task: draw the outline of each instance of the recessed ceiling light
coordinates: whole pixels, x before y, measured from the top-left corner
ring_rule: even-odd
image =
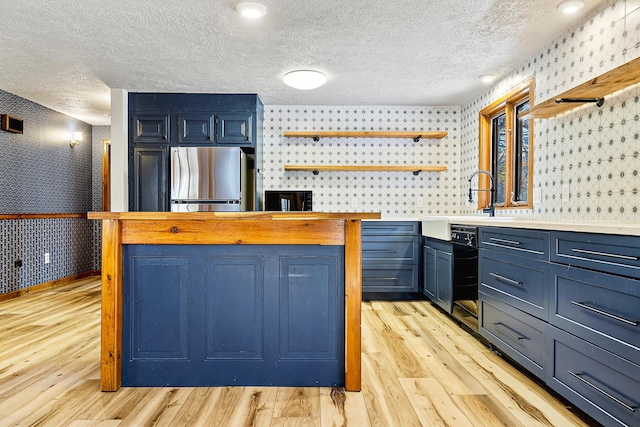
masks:
[[[557,6],[559,10],[563,13],[567,14],[571,14],[576,12],[583,7],[584,7],[584,1],[582,0],[567,0],[562,2]]]
[[[487,84],[493,82],[495,78],[495,76],[490,74],[488,74],[480,76],[480,80],[484,83]]]
[[[303,90],[308,90],[317,88],[325,84],[327,80],[326,76],[322,72],[311,70],[297,70],[285,74],[283,78],[284,83],[293,88]]]
[[[266,15],[267,11],[266,7],[260,3],[252,2],[240,2],[236,7],[236,11],[246,18],[252,19],[256,19]]]

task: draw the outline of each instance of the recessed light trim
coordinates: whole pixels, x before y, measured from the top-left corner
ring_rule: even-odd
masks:
[[[560,11],[565,14],[571,14],[576,12],[581,9],[584,5],[584,1],[582,0],[566,0],[562,2],[557,6]]]
[[[480,76],[480,79],[483,83],[488,84],[494,81],[495,80],[495,76],[490,74],[488,74]]]
[[[284,75],[283,82],[289,86],[301,90],[309,90],[317,88],[325,84],[327,80],[326,76],[321,72],[313,70],[295,70],[297,71],[292,71]]]
[[[236,11],[246,18],[253,19],[257,19],[263,17],[268,12],[265,6],[259,3],[253,2],[240,2],[236,7]]]

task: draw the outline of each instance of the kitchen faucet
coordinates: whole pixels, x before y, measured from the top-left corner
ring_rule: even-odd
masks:
[[[477,170],[472,174],[468,180],[469,182],[469,202],[474,202],[472,197],[474,191],[479,192],[483,191],[486,192],[486,191],[490,192],[490,202],[489,207],[482,210],[485,213],[489,213],[490,217],[495,217],[494,196],[495,190],[493,177],[489,171],[483,170]],[[481,188],[473,189],[471,185],[472,178],[481,173],[487,175],[490,180],[490,189],[479,189]]]

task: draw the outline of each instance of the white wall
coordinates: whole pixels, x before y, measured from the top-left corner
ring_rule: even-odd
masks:
[[[264,189],[309,189],[313,191],[314,210],[330,212],[343,211],[381,212],[383,217],[392,218],[420,217],[426,215],[456,214],[458,210],[456,195],[460,193],[458,178],[460,174],[460,107],[444,107],[300,106],[266,105],[265,109],[264,128]],[[382,131],[446,130],[450,134],[444,139],[421,140],[418,144],[409,139],[355,138],[323,138],[318,143],[309,138],[284,138],[283,131],[335,131],[339,130]],[[421,173],[416,177],[410,172],[322,172],[316,176],[309,172],[284,172],[284,164],[357,165],[445,165],[449,170],[441,173]],[[424,200],[423,206],[417,206],[418,197]],[[351,205],[352,199],[356,201],[355,207]]]
[[[600,109],[590,104],[548,120],[538,119],[534,120],[534,186],[541,190],[542,202],[535,205],[533,210],[510,210],[501,214],[557,220],[588,220],[640,222],[640,121],[640,89],[637,85],[606,98],[605,105]],[[487,91],[463,107],[461,111],[461,168],[460,182],[465,185],[468,177],[478,166],[478,114],[481,109],[502,96],[521,81],[534,75],[536,80],[535,103],[542,102],[639,56],[640,52],[640,0],[609,0],[583,21],[573,26]],[[476,213],[474,206],[466,203],[464,193],[459,199],[462,213]],[[569,185],[570,199],[561,197],[563,185]]]

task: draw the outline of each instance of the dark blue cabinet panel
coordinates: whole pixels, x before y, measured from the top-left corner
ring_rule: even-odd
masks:
[[[548,337],[553,359],[553,365],[549,372],[547,384],[601,423],[607,426],[640,426],[640,366],[550,325]]]
[[[452,253],[439,250],[436,253],[436,296],[435,303],[439,305],[445,311],[450,314],[453,312],[453,260]]]
[[[293,246],[129,245],[124,248],[125,271],[124,316],[126,326],[123,335],[123,386],[228,386],[237,385],[344,386],[344,248],[340,246]],[[143,290],[143,300],[135,300],[132,295]]]
[[[264,282],[263,277],[264,261],[262,257],[251,258],[223,257],[207,257],[204,262],[205,272],[205,295],[206,307],[204,324],[206,345],[206,359],[262,359],[263,315],[263,300]]]
[[[317,258],[280,258],[280,265],[280,359],[336,359],[337,349],[335,339],[335,332],[337,328],[337,320],[334,310],[338,296],[335,287],[327,287],[327,283],[337,282],[337,259]]]
[[[626,236],[563,232],[551,232],[552,244],[551,261],[637,278],[640,278],[640,236]]]
[[[419,288],[419,274],[417,266],[407,263],[376,263],[368,262],[363,264],[362,282],[363,292],[416,292]]]
[[[139,145],[132,149],[130,162],[132,163],[131,169],[133,174],[130,178],[130,211],[160,212],[168,210],[167,190],[168,182],[168,150],[167,146],[157,146]]]
[[[391,261],[406,261],[412,264],[416,264],[415,260],[419,259],[419,238],[416,236],[377,236],[370,235],[363,238],[362,251],[362,256],[363,262],[370,261],[388,262]]]
[[[640,281],[633,279],[578,268],[555,265],[552,270],[553,278],[554,305],[550,318],[551,323],[573,334],[611,351],[636,363],[640,363]]]
[[[132,141],[135,143],[169,143],[169,113],[161,113],[159,114],[134,114],[131,119]]]
[[[423,282],[424,280],[423,294],[428,297],[432,301],[434,301],[436,297],[436,250],[426,245],[423,248]]]
[[[412,221],[370,221],[364,220],[362,223],[362,236],[375,235],[420,235],[420,223]]]
[[[253,124],[254,119],[253,114],[247,113],[221,113],[217,115],[216,126],[216,139],[217,143],[222,144],[238,145],[242,146],[244,145],[251,146],[255,144]]]
[[[549,264],[545,262],[484,249],[480,249],[479,276],[480,283],[479,290],[539,318],[548,321],[549,305],[548,301],[551,282],[546,273]]]
[[[130,302],[127,319],[131,319],[126,325],[131,338],[127,341],[130,345],[131,358],[135,360],[152,359],[188,360],[188,325],[189,311],[188,296],[189,292],[187,279],[188,265],[188,258],[148,256],[148,257],[132,257],[128,276],[130,284],[128,296]]]
[[[505,229],[494,227],[480,227],[478,231],[479,235],[478,237],[479,247],[528,257],[535,259],[545,260],[549,260],[549,233],[545,231],[537,231],[517,229]]]
[[[528,315],[509,305],[480,292],[479,297],[479,333],[503,352],[537,376],[543,379],[547,363],[547,353],[544,340],[547,323]]]
[[[181,113],[178,120],[179,125],[178,138],[178,143],[213,143],[212,132],[212,123],[214,119],[213,115],[210,113]]]

